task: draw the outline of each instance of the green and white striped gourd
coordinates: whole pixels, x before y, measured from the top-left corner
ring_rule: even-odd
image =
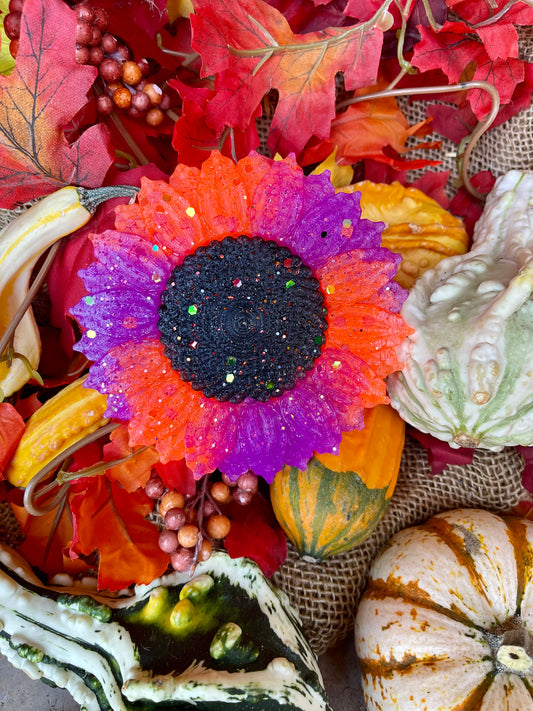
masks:
[[[497,180],[474,231],[473,246],[467,254],[447,258],[423,275],[415,284],[402,308],[402,316],[415,331],[401,343],[399,355],[405,366],[402,372],[394,373],[388,380],[388,390],[392,404],[407,423],[456,447],[477,447],[497,451],[508,445],[533,445],[533,172],[511,171]]]
[[[0,652],[32,678],[40,678],[68,690],[84,711],[151,711],[157,709],[176,709],[256,711],[330,711],[316,659],[301,631],[299,621],[285,594],[271,586],[255,563],[246,559],[232,559],[221,551],[199,565],[194,577],[177,573],[164,576],[145,586],[138,586],[129,594],[112,597],[74,587],[44,586],[28,565],[13,549],[0,544]]]

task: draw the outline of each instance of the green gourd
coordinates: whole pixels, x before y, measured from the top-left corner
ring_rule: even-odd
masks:
[[[268,582],[256,564],[244,558],[232,559],[223,552],[215,552],[208,561],[198,565],[194,577],[181,573],[170,574],[117,596],[87,591],[80,587],[44,586],[21,556],[5,545],[0,545],[0,650],[13,665],[32,676],[67,689],[85,711],[151,711],[157,709],[257,711],[330,711],[316,659],[301,631],[299,621],[286,596]]]
[[[533,206],[533,172],[511,171],[497,180],[474,231],[473,244],[468,254],[446,258],[417,280],[402,308],[402,316],[414,331],[400,346],[399,355],[404,364],[404,370],[390,376],[387,382],[391,402],[405,421],[417,428],[447,442],[453,447],[477,447],[498,451],[506,446],[533,445]]]

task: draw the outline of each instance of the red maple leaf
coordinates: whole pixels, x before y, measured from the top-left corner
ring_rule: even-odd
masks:
[[[447,5],[456,13],[470,24],[475,25],[481,22],[489,21],[496,16],[507,6],[504,18],[506,22],[511,22],[518,25],[529,25],[533,24],[533,7],[525,2],[520,2],[509,3],[508,0],[477,0],[473,3],[472,0],[447,0]]]
[[[193,33],[192,46],[201,54],[203,76],[214,74],[216,94],[207,107],[207,121],[218,130],[225,125],[236,126],[243,130],[247,128],[264,96],[274,89],[278,91],[278,100],[270,129],[269,144],[271,150],[285,155],[292,151],[299,153],[311,135],[327,139],[335,111],[335,74],[343,71],[346,89],[350,90],[373,84],[376,78],[382,43],[383,32],[377,25],[359,24],[341,28],[335,27],[300,35],[294,34],[284,16],[262,0],[246,0],[236,3],[231,0],[195,0],[195,14],[191,16]]]
[[[67,184],[95,187],[100,186],[112,161],[106,129],[100,125],[89,127],[74,144],[69,145],[64,134],[64,127],[87,101],[86,96],[97,74],[96,68],[78,64],[75,59],[75,41],[76,15],[62,0],[26,0],[22,13],[20,42],[15,69],[12,74],[0,81],[0,206],[7,207],[51,192]]]
[[[231,528],[224,541],[224,547],[232,558],[247,557],[255,561],[261,568],[266,577],[271,577],[285,560],[287,555],[287,540],[285,534],[275,519],[270,503],[261,494],[256,494],[250,504],[245,506],[232,502],[228,509],[228,514],[231,520]]]
[[[25,423],[21,416],[14,406],[10,403],[2,402],[0,405],[0,478],[20,439],[25,430]]]
[[[70,549],[71,557],[90,555],[96,551],[99,555],[98,580],[99,589],[117,590],[128,586],[133,583],[146,584],[164,572],[168,565],[168,555],[161,551],[158,544],[159,533],[157,527],[145,518],[152,511],[153,503],[141,490],[129,494],[123,487],[103,476],[80,479],[74,486],[78,492],[71,495],[70,504],[74,527],[73,543]]]

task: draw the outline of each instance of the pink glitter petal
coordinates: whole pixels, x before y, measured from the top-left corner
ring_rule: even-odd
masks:
[[[253,235],[258,235],[266,239],[273,239],[282,245],[286,241],[298,220],[302,206],[303,174],[300,168],[291,160],[273,162],[269,170],[264,176],[254,193],[251,200],[251,229]]]
[[[187,464],[197,478],[214,471],[227,454],[233,448],[236,437],[238,417],[240,411],[238,406],[227,403],[222,403],[212,399],[204,398],[198,410],[192,414],[187,426],[185,435],[186,457]]]

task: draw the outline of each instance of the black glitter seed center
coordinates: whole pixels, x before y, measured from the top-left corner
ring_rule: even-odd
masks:
[[[258,237],[241,236],[236,238],[229,237],[199,248],[172,271],[161,299],[158,325],[166,355],[181,378],[206,396],[222,401],[239,402],[248,397],[261,401],[280,396],[284,391],[289,390],[312,368],[320,353],[327,324],[324,297],[318,281],[307,266],[287,248]]]

